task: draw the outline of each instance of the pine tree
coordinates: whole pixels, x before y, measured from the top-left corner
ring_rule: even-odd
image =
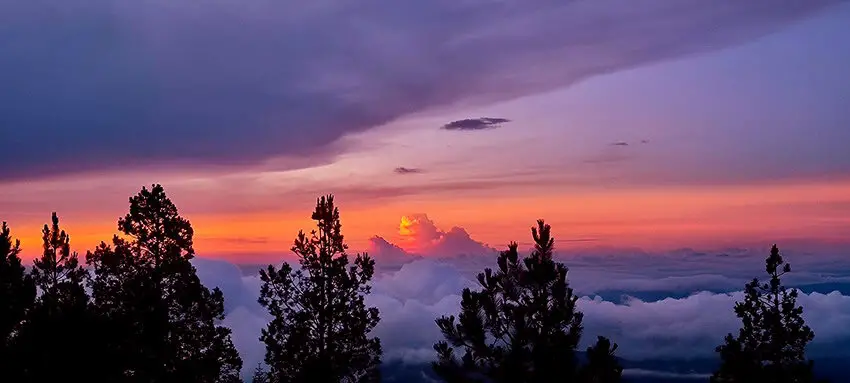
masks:
[[[623,370],[614,354],[619,345],[613,343],[605,337],[599,336],[595,345],[587,348],[587,356],[588,360],[587,364],[581,367],[579,381],[583,383],[619,383],[621,380],[622,370]]]
[[[22,377],[13,374],[18,371],[20,366],[17,360],[18,354],[12,350],[12,345],[26,314],[34,304],[36,293],[36,288],[33,280],[26,270],[19,255],[21,251],[20,242],[12,239],[11,231],[4,221],[0,230],[0,369],[6,378],[13,381]]]
[[[119,231],[128,239],[113,238],[112,246],[102,244],[87,256],[87,262],[93,267],[94,275],[90,281],[95,310],[110,323],[106,330],[113,334],[110,347],[119,357],[116,364],[121,371],[122,380],[130,382],[192,382],[205,383],[238,381],[242,363],[230,338],[230,330],[217,324],[224,316],[224,296],[217,287],[211,291],[202,285],[190,260],[194,257],[193,232],[190,222],[179,215],[176,206],[168,199],[161,185],[153,185],[151,189],[144,188],[135,196],[130,198],[130,212],[118,222]]]
[[[142,315],[149,313],[152,294],[144,294],[149,291],[146,279],[140,275],[143,271],[124,240],[114,235],[112,243],[114,247],[102,242],[94,251],[86,253],[86,261],[93,272],[87,283],[91,291],[91,310],[96,317],[100,326],[95,334],[102,347],[100,362],[100,368],[105,376],[110,377],[107,381],[115,383],[152,381],[142,365],[142,356],[150,354],[146,343],[152,340],[145,338],[140,330],[145,322]]]
[[[520,260],[515,242],[498,256],[496,272],[488,268],[478,275],[479,292],[467,288],[462,291],[461,311],[457,319],[453,316],[439,318],[435,321],[446,339],[434,345],[439,359],[433,363],[434,372],[447,382],[551,382],[554,377],[564,382],[577,381],[579,372],[575,351],[581,337],[583,315],[576,308],[577,297],[566,281],[568,269],[562,264],[553,261],[554,240],[550,235],[551,227],[539,219],[537,227],[531,228],[535,246],[529,257]],[[459,360],[455,354],[455,348],[464,349]]]
[[[19,355],[18,366],[23,372],[22,382],[39,382],[65,380],[77,380],[98,381],[96,372],[90,372],[80,367],[85,365],[94,352],[89,338],[91,331],[95,330],[88,307],[88,296],[84,287],[84,279],[88,273],[79,265],[77,253],[70,250],[70,238],[65,231],[60,229],[58,216],[53,212],[51,225],[44,224],[43,235],[43,252],[41,257],[35,260],[31,273],[32,278],[39,292],[38,296],[32,308],[28,313],[15,342],[14,350]]]
[[[267,370],[263,367],[260,362],[255,369],[252,378],[251,383],[269,383],[269,374]]]
[[[295,270],[285,261],[279,270],[271,265],[260,273],[263,284],[258,302],[274,317],[260,337],[266,346],[265,362],[269,367],[269,381],[276,383],[303,382],[376,382],[380,380],[379,366],[382,351],[379,339],[367,336],[379,321],[379,311],[375,308],[366,308],[363,297],[371,292],[370,282],[374,273],[374,261],[366,254],[358,254],[350,266],[341,229],[340,217],[332,196],[319,198],[312,217],[318,227],[308,236],[301,230],[291,250],[299,257],[300,270]]]
[[[4,221],[0,230],[0,311],[0,348],[5,350],[13,334],[23,320],[26,312],[32,305],[35,299],[36,293],[34,282],[26,270],[19,255],[21,251],[19,240],[13,241],[9,227]]]
[[[766,270],[770,279],[767,283],[760,282],[757,278],[746,284],[744,301],[735,304],[735,313],[742,321],[743,326],[739,331],[737,337],[729,333],[725,339],[725,344],[719,346],[716,351],[721,355],[721,367],[712,377],[710,381],[718,383],[744,382],[789,383],[813,382],[813,363],[805,358],[805,348],[814,337],[814,333],[804,322],[802,315],[803,309],[795,303],[798,293],[796,289],[786,289],[781,282],[781,277],[791,271],[791,266],[784,260],[775,244],[766,260]]]
[[[54,212],[51,217],[52,225],[45,224],[42,232],[43,248],[43,255],[34,261],[32,276],[40,292],[39,303],[47,310],[59,310],[72,307],[83,308],[88,304],[88,297],[85,292],[83,284],[87,273],[79,263],[78,254],[70,250],[70,236],[60,228],[58,215]]]

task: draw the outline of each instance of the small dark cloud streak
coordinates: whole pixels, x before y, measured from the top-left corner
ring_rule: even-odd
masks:
[[[587,164],[600,165],[621,163],[633,158],[633,156],[616,153],[605,152],[582,160],[583,163]]]
[[[510,122],[510,120],[502,118],[489,118],[483,117],[480,118],[456,120],[442,126],[441,129],[446,130],[469,131],[491,129],[500,127],[502,123]]]
[[[400,167],[396,167],[394,170],[395,173],[404,175],[409,174],[414,174],[423,173],[422,169],[416,168]]]
[[[384,0],[360,3],[355,7],[342,0],[323,1],[304,6],[291,0],[223,1],[201,4],[163,0],[119,2],[100,0],[77,2],[40,0],[24,1],[0,0],[0,125],[5,147],[0,153],[0,181],[96,171],[180,164],[255,166],[274,158],[324,158],[346,148],[328,148],[342,136],[373,128],[413,113],[459,104],[482,105],[566,87],[584,78],[735,45],[770,33],[840,1],[834,0],[777,3],[771,0],[657,1],[630,8],[615,2],[556,2],[544,0],[470,1],[439,0],[415,3]],[[309,163],[282,166],[308,167]]]

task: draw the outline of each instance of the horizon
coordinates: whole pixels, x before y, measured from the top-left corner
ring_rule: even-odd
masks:
[[[749,280],[764,275],[764,259],[775,244],[795,267],[785,283],[799,290],[805,318],[817,335],[807,351],[815,360],[838,359],[831,367],[850,377],[850,329],[850,193],[850,43],[850,0],[647,1],[638,7],[613,1],[484,0],[405,2],[382,0],[352,4],[339,0],[302,3],[289,0],[151,1],[0,0],[0,183],[0,221],[7,222],[28,267],[42,252],[41,229],[56,212],[83,264],[86,253],[119,232],[117,222],[141,188],[160,185],[194,229],[194,266],[203,285],[224,291],[224,318],[247,375],[264,357],[258,336],[271,317],[261,304],[259,267],[296,261],[291,249],[299,229],[309,233],[317,197],[334,195],[349,255],[368,252],[376,261],[373,291],[366,299],[383,317],[374,331],[384,342],[385,363],[427,378],[419,368],[436,357],[433,344],[441,335],[433,320],[458,312],[462,289],[477,286],[475,277],[514,241],[525,255],[534,243],[530,231],[539,218],[551,225],[556,259],[566,265],[587,325],[580,351],[597,335],[611,336],[633,377],[705,380],[714,365],[690,366],[690,361],[718,359],[714,348],[740,324],[732,308]]]
[[[106,54],[80,27],[65,23],[22,37],[33,49],[24,51],[13,39],[0,39],[10,53],[0,63],[0,70],[22,75],[0,93],[9,106],[3,113],[13,144],[0,158],[0,209],[28,249],[38,244],[39,229],[54,210],[64,218],[79,250],[110,238],[128,197],[141,186],[161,182],[199,232],[198,253],[237,261],[241,254],[255,254],[268,247],[288,249],[290,239],[275,236],[303,228],[314,198],[332,192],[346,209],[343,223],[353,248],[367,249],[372,235],[397,240],[398,222],[403,215],[426,214],[442,227],[462,227],[480,241],[497,247],[522,237],[535,219],[544,218],[561,230],[561,239],[591,239],[604,246],[664,249],[802,240],[827,243],[846,242],[850,223],[850,158],[843,143],[850,141],[849,116],[841,101],[848,99],[850,49],[827,42],[846,34],[850,8],[844,2],[814,1],[805,6],[761,8],[758,2],[735,5],[727,15],[709,4],[678,15],[663,25],[667,5],[654,4],[638,15],[618,15],[621,25],[610,33],[634,33],[628,42],[651,53],[630,55],[618,39],[587,36],[597,53],[591,57],[569,55],[583,40],[568,36],[573,26],[561,25],[563,36],[539,47],[523,45],[507,38],[521,23],[499,31],[486,26],[508,16],[497,10],[465,25],[446,20],[444,50],[412,52],[417,40],[380,45],[378,36],[344,23],[337,28],[351,31],[353,43],[374,47],[362,53],[377,67],[384,62],[397,69],[383,79],[369,67],[338,67],[339,56],[328,57],[328,72],[316,72],[290,62],[293,71],[318,81],[315,90],[296,81],[279,96],[247,79],[250,62],[221,58],[221,65],[206,67],[177,50],[190,47],[181,39],[157,39],[146,13],[159,5],[119,6],[111,16],[92,9],[67,9],[62,18],[107,22],[119,44],[134,38],[142,43],[102,62],[108,72],[80,72],[93,86],[75,83],[60,68],[44,61],[45,84],[25,75],[23,64],[39,51],[77,66],[83,53]],[[211,54],[227,48],[254,57],[264,51],[233,44],[249,36],[272,48],[271,35],[255,35],[253,30],[234,31],[234,41],[213,33],[202,38],[181,28],[195,10],[176,7],[164,15],[159,27],[221,47],[190,46]],[[607,5],[503,4],[531,21],[549,6],[553,17],[585,18],[589,28],[603,21]],[[433,55],[482,50],[490,44],[505,45],[475,76],[459,61],[428,67]],[[198,14],[216,21],[242,17],[260,27],[281,16],[280,8],[264,4],[268,18],[225,2]],[[21,14],[11,28],[22,31],[40,20],[30,13],[45,4],[5,5],[9,15]],[[82,51],[48,50],[56,33],[68,33]],[[422,32],[413,25],[429,25],[401,5],[386,10],[411,21],[410,39]],[[289,78],[262,65],[256,74],[270,85]],[[462,74],[476,85],[457,93],[446,81]],[[98,111],[96,98],[110,99],[126,117]],[[316,94],[326,95],[310,107],[288,105],[285,101]],[[360,12],[377,27],[390,20],[366,6]],[[161,64],[121,61],[147,54],[163,54]],[[206,98],[191,93],[191,85],[201,78],[211,87]],[[479,40],[452,43],[451,32],[480,33]],[[86,97],[39,91],[50,84],[61,85]],[[112,78],[140,88],[122,94],[108,85]],[[253,105],[231,96],[236,89],[262,102]],[[542,27],[528,29],[522,40],[552,32]],[[474,9],[441,10],[436,3],[434,11],[460,16]],[[117,24],[132,11],[141,12],[132,24]],[[290,53],[305,52],[307,62],[317,53],[298,45]],[[133,71],[141,71],[157,81],[139,82]],[[314,9],[313,18],[334,17],[328,10]],[[657,23],[658,29],[633,31],[643,23]],[[540,59],[537,71],[515,71]],[[149,128],[153,142],[131,130]],[[182,76],[192,63],[199,78]],[[38,104],[53,108],[47,114],[31,108]],[[232,121],[248,111],[258,118]],[[41,155],[35,143],[42,142],[50,151]],[[142,102],[138,111],[127,109],[130,102]],[[408,55],[422,60],[392,62]],[[680,40],[669,40],[668,33],[682,33]],[[424,74],[430,83],[410,82]],[[424,91],[419,99],[404,92]],[[280,101],[282,110],[266,104]]]
[[[518,243],[520,252],[529,252],[533,243],[526,240],[532,224],[525,225],[523,234],[515,238],[508,238],[499,243],[492,243],[481,241],[464,227],[456,226],[447,227],[437,222],[428,214],[418,213],[401,216],[393,231],[387,231],[384,236],[375,234],[365,239],[356,238],[352,240],[346,233],[346,210],[343,205],[341,213],[342,231],[345,236],[349,255],[368,253],[380,264],[385,260],[395,265],[399,260],[391,248],[396,247],[412,259],[419,257],[448,258],[460,255],[490,257],[505,249],[510,242]],[[608,256],[622,254],[662,255],[684,251],[721,254],[728,252],[753,251],[764,251],[777,244],[787,252],[799,252],[840,253],[850,250],[850,239],[827,241],[817,238],[798,237],[780,238],[751,238],[747,240],[712,240],[704,242],[663,242],[666,246],[640,246],[605,241],[591,237],[569,237],[570,227],[553,224],[556,253],[568,260],[570,256]],[[298,221],[304,225],[276,239],[266,237],[254,238],[217,238],[207,239],[194,223],[196,238],[201,238],[201,246],[195,241],[196,257],[224,260],[239,265],[276,264],[298,260],[289,248],[298,231],[310,232],[309,217]],[[21,241],[21,256],[27,264],[41,255],[41,227],[34,231],[37,236],[22,234],[18,228],[10,224],[13,236]],[[123,236],[116,230],[100,239],[86,238],[91,242],[79,241],[73,222],[69,224],[60,213],[62,224],[71,239],[71,250],[83,256],[102,242],[110,242],[113,235]],[[229,242],[244,241],[266,252],[239,251],[221,252],[210,251],[213,244],[220,241]],[[446,247],[443,242],[451,242],[453,246]],[[551,225],[549,220],[539,217]]]

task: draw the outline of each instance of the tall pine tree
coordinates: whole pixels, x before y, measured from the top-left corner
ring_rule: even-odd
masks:
[[[19,371],[20,364],[17,359],[19,353],[12,351],[12,344],[27,313],[34,303],[36,295],[36,288],[34,282],[23,265],[20,256],[20,241],[12,239],[11,231],[4,221],[0,230],[0,372],[11,381],[22,378],[12,373]]]
[[[112,241],[114,248],[102,242],[93,252],[86,253],[86,261],[92,272],[88,282],[91,293],[91,310],[96,317],[100,326],[95,335],[101,346],[100,368],[110,383],[154,381],[146,371],[141,356],[150,354],[145,343],[151,340],[143,337],[144,325],[142,314],[149,313],[152,294],[148,293],[148,282],[138,273],[142,271],[125,241],[115,235]]]
[[[312,219],[316,221],[317,229],[306,235],[303,231],[299,233],[291,250],[299,257],[300,269],[296,270],[286,262],[278,269],[271,265],[260,273],[263,284],[259,303],[268,309],[273,319],[262,332],[261,339],[266,345],[265,363],[269,366],[267,381],[276,383],[305,382],[335,383],[340,382],[378,382],[380,378],[379,367],[382,353],[380,340],[368,335],[380,319],[377,308],[366,308],[363,297],[371,292],[370,282],[374,273],[374,261],[366,254],[358,255],[350,266],[342,233],[339,212],[335,206],[333,196],[323,197],[318,200]]]
[[[743,325],[736,337],[729,333],[725,339],[725,343],[716,348],[721,358],[721,366],[710,380],[716,383],[749,382],[780,383],[806,383],[815,381],[813,373],[813,362],[805,358],[805,348],[814,337],[814,333],[805,323],[802,317],[803,308],[796,304],[798,293],[796,289],[788,289],[781,284],[781,277],[791,271],[791,265],[785,262],[778,248],[774,245],[766,261],[766,269],[770,281],[762,283],[757,278],[746,284],[744,301],[735,304],[735,313],[742,321]]]
[[[576,308],[577,297],[567,283],[567,267],[553,261],[554,240],[550,234],[551,227],[539,219],[537,227],[531,228],[535,246],[529,257],[520,260],[516,243],[511,243],[507,251],[502,252],[497,259],[498,270],[485,269],[477,278],[482,290],[463,289],[461,311],[457,319],[453,316],[439,318],[435,321],[446,339],[434,345],[438,359],[433,365],[434,371],[447,382],[494,382],[498,383],[551,382],[554,377],[561,382],[577,382],[581,377],[575,352],[582,333],[582,314]],[[600,372],[601,366],[588,369],[587,377],[610,376],[619,377],[618,365],[610,364],[612,371]],[[611,362],[605,358],[593,358],[591,362]],[[458,359],[455,348],[463,349],[463,353]]]
[[[15,341],[15,352],[19,354],[18,366],[22,371],[21,382],[40,382],[66,380],[77,380],[100,381],[96,378],[97,374],[84,367],[96,350],[90,349],[94,345],[90,342],[91,332],[95,329],[88,307],[88,296],[84,287],[84,281],[87,274],[79,263],[77,253],[70,250],[70,238],[65,231],[60,228],[58,216],[53,212],[50,226],[45,223],[43,231],[43,251],[41,257],[35,260],[31,273],[39,293],[34,305],[27,314],[26,319]]]
[[[108,330],[114,334],[110,347],[119,355],[117,367],[121,370],[122,381],[135,382],[195,382],[199,383],[238,382],[242,362],[230,339],[230,330],[217,324],[224,316],[224,296],[218,288],[211,290],[202,285],[190,260],[194,257],[192,228],[189,221],[180,216],[176,207],[168,198],[161,185],[153,185],[150,190],[144,188],[135,196],[131,197],[129,213],[118,221],[119,230],[127,240],[115,236],[111,247],[103,243],[86,257],[95,272],[90,282],[96,311],[109,322]]]

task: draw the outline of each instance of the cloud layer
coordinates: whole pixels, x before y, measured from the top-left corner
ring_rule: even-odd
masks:
[[[202,4],[157,0],[139,2],[34,0],[30,1],[0,0],[0,84],[0,126],[8,148],[0,153],[0,179],[180,163],[184,165],[256,165],[273,158],[309,155],[310,161],[278,162],[278,167],[304,167],[342,150],[330,144],[345,134],[364,130],[416,112],[453,104],[493,102],[566,86],[586,77],[728,46],[766,34],[838,1],[823,0],[777,4],[772,0],[671,2],[654,0],[626,9],[617,1],[534,1],[444,0],[415,3],[381,0],[353,4],[337,0],[311,2],[219,0]]]
[[[683,361],[715,358],[714,350],[726,333],[735,331],[741,324],[733,312],[734,303],[744,297],[740,290],[746,281],[763,273],[764,249],[727,249],[703,252],[690,249],[681,249],[663,253],[647,253],[637,249],[594,249],[560,251],[556,256],[570,267],[569,281],[580,296],[579,308],[585,315],[585,343],[600,335],[609,336],[619,344],[619,356],[634,361],[678,360]],[[458,313],[461,289],[475,286],[475,274],[484,268],[496,266],[493,252],[452,255],[458,249],[442,247],[447,253],[441,257],[414,255],[380,237],[373,237],[369,251],[377,260],[379,272],[373,282],[373,292],[367,299],[367,304],[378,307],[383,318],[374,333],[382,339],[386,359],[410,363],[425,363],[433,358],[432,344],[441,337],[434,321],[437,317]],[[810,253],[788,250],[785,255],[795,269],[785,282],[803,290],[798,301],[804,308],[806,321],[817,334],[809,350],[809,357],[850,357],[850,332],[845,325],[850,318],[850,264],[846,260],[847,248],[811,249]],[[263,359],[263,347],[257,337],[270,318],[256,302],[261,283],[253,270],[244,275],[234,264],[200,258],[193,260],[205,284],[222,288],[226,297],[226,324],[233,329],[234,341],[244,359],[247,372]],[[421,228],[411,231],[425,239],[447,235],[424,216],[419,215]],[[672,372],[629,370],[633,376],[654,376]]]

